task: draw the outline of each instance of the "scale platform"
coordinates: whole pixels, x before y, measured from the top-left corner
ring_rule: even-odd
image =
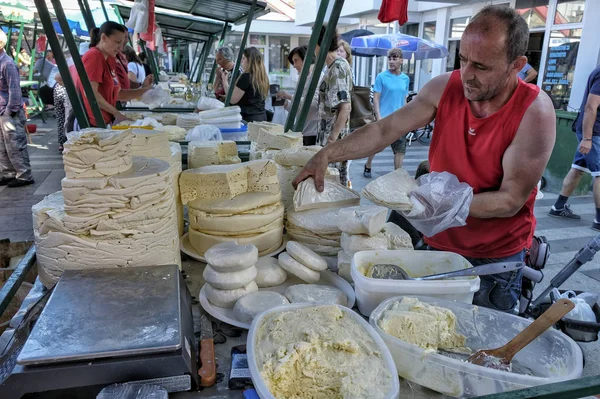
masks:
[[[175,379],[170,383],[186,381],[189,388],[197,386],[197,347],[195,343],[191,307],[191,297],[177,265],[169,265],[65,272],[60,279],[16,360],[16,365],[10,376],[0,387],[3,399],[20,398],[26,394],[45,392],[44,397],[55,391],[62,398],[69,393],[87,388],[86,398],[93,392],[97,393],[105,386],[116,383],[162,378]]]

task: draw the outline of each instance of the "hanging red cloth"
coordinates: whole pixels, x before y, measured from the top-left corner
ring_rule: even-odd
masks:
[[[408,20],[408,0],[383,0],[380,10],[378,14],[378,20],[382,23],[388,23],[398,21],[400,25],[405,24]]]
[[[148,23],[148,29],[146,33],[140,33],[140,38],[148,43],[148,47],[152,46],[151,50],[155,51],[154,47],[155,17],[155,0],[149,0],[148,5],[149,16]]]
[[[47,40],[45,35],[40,35],[36,41],[36,52],[41,53],[43,53],[45,50],[46,46],[46,42]]]

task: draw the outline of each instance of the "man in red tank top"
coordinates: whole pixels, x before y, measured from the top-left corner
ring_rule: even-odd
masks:
[[[325,171],[329,163],[363,158],[378,152],[409,132],[427,124],[435,118],[435,128],[429,154],[431,171],[448,171],[473,187],[474,195],[466,225],[449,229],[425,240],[432,249],[450,251],[463,255],[475,266],[497,261],[523,260],[525,250],[530,246],[535,227],[533,208],[537,184],[546,166],[554,144],[556,131],[554,109],[550,98],[536,86],[525,83],[516,76],[528,61],[524,55],[527,49],[529,33],[526,22],[513,9],[503,6],[486,6],[473,18],[462,36],[459,56],[461,65],[460,70],[433,78],[412,101],[388,117],[357,130],[346,138],[323,149],[314,156],[295,180],[294,185],[309,177],[314,177],[317,189],[322,191]],[[473,303],[506,311],[514,309],[520,294],[521,271],[481,278],[481,287]]]

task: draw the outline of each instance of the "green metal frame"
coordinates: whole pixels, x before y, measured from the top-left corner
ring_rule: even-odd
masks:
[[[33,80],[34,68],[35,59],[37,48],[36,43],[37,37],[37,33],[38,21],[36,20],[34,24],[33,41],[33,46],[31,50],[31,58],[32,62],[30,66],[29,74],[28,78],[30,79],[28,80]]]
[[[22,283],[29,272],[32,268],[36,260],[35,245],[32,244],[26,254],[13,271],[11,275],[0,290],[0,317],[4,313]]]
[[[206,46],[206,42],[202,41],[197,41],[199,42],[195,42],[196,46],[194,53],[193,58],[190,62],[190,66],[188,76],[189,81],[192,82],[194,78],[194,73],[197,68],[198,65],[201,60],[202,55]],[[200,57],[198,57],[198,54],[199,48],[202,43],[202,52],[200,53]]]
[[[217,47],[223,46],[226,35],[228,26],[227,22],[223,28],[219,42]],[[215,78],[216,70],[217,66],[216,59],[215,60],[212,67],[208,82],[206,83],[210,83],[212,84]]]
[[[204,43],[204,47],[201,55],[199,63],[198,63],[194,72],[195,79],[194,82],[196,83],[201,80],[208,56],[208,55],[216,37],[211,36],[208,41]]]
[[[316,89],[319,81],[319,71],[322,71],[324,66],[328,51],[327,50],[327,43],[330,43],[333,38],[339,18],[345,0],[334,0],[334,4],[333,7],[322,42],[323,46],[320,49],[314,68],[315,73],[314,73],[306,94],[306,99],[303,104],[298,118],[293,130],[299,132],[303,130],[310,108],[311,102],[309,99],[313,98]],[[313,35],[311,35],[311,41],[321,28],[315,26],[314,29]],[[291,112],[288,119],[292,117]]]
[[[284,129],[284,131],[288,131],[293,128],[297,113],[301,103],[303,89],[306,85],[308,76],[310,72],[310,68],[313,63],[313,60],[320,32],[329,4],[329,0],[321,0],[313,26],[313,31],[309,40],[308,49],[304,61],[303,66],[296,89],[296,93],[295,93]],[[317,69],[315,67],[313,75],[313,79],[320,76],[320,74],[316,73]],[[306,97],[307,99],[312,97]]]
[[[248,38],[253,16],[257,6],[257,0],[253,0],[250,10],[249,10],[243,35],[236,63],[234,69],[231,84],[228,91],[225,102],[225,106],[229,106],[233,92],[235,87],[235,83],[239,75],[239,68],[241,64],[243,53],[245,49]]]
[[[21,22],[19,32],[18,42],[17,40],[16,54],[17,58],[18,58],[21,48],[23,37],[24,33],[25,23]]]
[[[159,77],[158,68],[156,60],[152,51],[146,47],[146,43],[143,39],[139,39],[138,43],[142,49],[145,54],[152,72],[154,76],[154,81],[157,82],[159,81]]]

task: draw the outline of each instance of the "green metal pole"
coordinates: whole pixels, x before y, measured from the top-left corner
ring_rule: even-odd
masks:
[[[177,50],[176,55],[177,53],[176,60],[176,72],[179,73],[181,64],[180,60],[182,56],[181,55],[181,40],[178,39],[177,44]]]
[[[339,18],[345,0],[335,0],[331,14],[327,26],[314,69],[313,77],[308,89],[305,100],[293,131],[300,132],[303,130],[306,119],[308,115],[311,103],[309,99],[313,98],[319,79],[320,71],[322,71],[328,51],[329,44],[333,38]]]
[[[233,91],[235,87],[235,83],[238,77],[239,73],[239,69],[241,65],[242,57],[248,38],[253,16],[257,5],[257,0],[253,0],[246,20],[246,24],[239,51],[236,63],[235,64],[231,84],[228,91],[225,102],[225,106],[229,106]]]
[[[308,49],[304,61],[303,66],[296,89],[296,93],[295,93],[284,129],[284,131],[288,131],[293,128],[298,110],[301,105],[301,100],[313,60],[320,32],[329,4],[329,0],[321,0],[320,4],[313,27],[313,31],[309,40]],[[316,77],[318,79],[320,75],[320,71],[315,68],[313,74],[313,81]]]
[[[158,83],[159,79],[158,68],[156,64],[156,60],[153,55],[151,50],[146,47],[146,42],[140,39],[139,44],[142,49],[146,55],[147,58],[150,65],[149,65],[151,69],[154,76],[154,81]]]
[[[17,57],[17,59],[20,52],[23,38],[24,32],[24,28],[25,24],[23,23],[21,23],[19,32],[19,36],[18,38],[16,51]]]
[[[101,7],[103,11],[106,21],[109,21],[109,17],[103,0],[100,0]]]
[[[188,75],[188,79],[192,82],[193,74],[193,73],[198,63],[199,59],[197,60],[198,56],[198,52],[201,42],[204,50],[205,44],[207,42],[202,42],[198,41],[197,43],[196,41],[196,47],[194,53],[193,58],[190,62],[190,66]]]
[[[46,0],[35,0],[35,2],[43,28],[47,36],[47,42],[52,44],[52,48],[56,49],[55,54],[55,58],[72,106],[80,126],[83,128],[89,127],[89,121],[82,102],[79,97],[65,57],[61,50],[60,44],[53,26],[51,17],[46,4]],[[73,60],[79,59],[78,52],[72,53]],[[65,25],[69,25],[64,18],[63,20]],[[66,33],[71,34],[68,28]],[[61,23],[61,28],[64,29]],[[56,4],[54,6],[56,11]]]
[[[223,46],[227,31],[228,27],[228,23],[225,23],[221,34],[221,38],[220,39],[217,47]],[[217,65],[216,60],[213,64],[208,82],[212,84],[214,80],[216,72]],[[210,51],[210,50],[211,49],[207,50]]]
[[[215,39],[212,35],[204,45],[206,47],[203,49],[203,53],[201,57],[201,59],[198,65],[197,66],[198,69],[195,82],[197,83],[199,79],[202,80],[202,77],[210,49],[211,49]]]
[[[91,10],[89,9],[89,5],[87,1],[81,0],[77,0],[84,19],[88,31],[91,35],[92,30],[96,27],[93,18],[91,14]]]
[[[120,11],[116,4],[112,4],[113,11],[114,11],[118,19],[120,24],[124,25],[124,21],[120,13]],[[131,47],[134,48],[133,42],[131,37],[128,33],[128,40]]]
[[[37,36],[37,32],[38,22],[36,18],[34,25],[33,40],[33,46],[31,50],[31,59],[32,61],[29,67],[29,77],[28,77],[30,81],[33,80],[34,68],[35,59],[37,47],[36,42]]]
[[[9,20],[7,36],[8,38],[8,42],[7,47],[9,51],[8,52],[9,56],[14,59],[11,49],[12,47],[12,34],[13,22]]]

